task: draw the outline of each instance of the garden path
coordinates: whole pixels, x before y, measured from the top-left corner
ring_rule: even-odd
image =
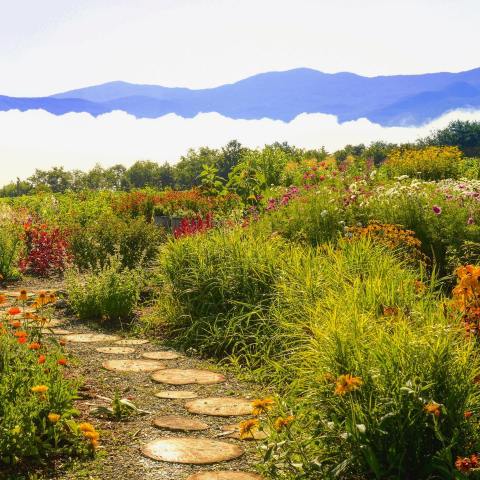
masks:
[[[55,320],[47,334],[54,335],[65,342],[65,349],[70,358],[67,375],[81,379],[80,396],[75,406],[81,413],[81,420],[93,423],[101,435],[100,446],[96,458],[67,465],[58,463],[47,473],[40,471],[36,478],[67,480],[79,479],[98,480],[257,480],[262,478],[253,472],[253,465],[258,459],[253,439],[240,439],[237,424],[252,415],[251,401],[255,398],[255,386],[243,384],[231,375],[219,373],[211,363],[167,349],[158,339],[128,338],[118,331],[100,331],[97,327],[79,321],[60,308],[56,310]],[[116,396],[125,399],[140,410],[121,420],[114,419],[106,413]]]

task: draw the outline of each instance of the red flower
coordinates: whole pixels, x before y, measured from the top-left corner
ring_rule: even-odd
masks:
[[[17,339],[18,343],[22,344],[26,343],[27,339],[26,337],[18,337]]]
[[[42,354],[38,358],[38,364],[44,364],[46,360],[46,356]]]
[[[12,316],[17,315],[17,314],[21,313],[21,309],[18,307],[12,307],[8,310],[8,314]]]
[[[57,363],[62,366],[66,366],[68,362],[67,361],[65,358],[60,358],[62,359],[59,359]]]

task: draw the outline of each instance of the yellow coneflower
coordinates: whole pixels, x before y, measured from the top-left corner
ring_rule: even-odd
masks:
[[[342,375],[337,379],[335,391],[335,395],[344,395],[348,393],[358,389],[363,383],[362,377],[356,377],[349,374],[345,374],[347,375]]]
[[[251,418],[253,419],[248,419],[239,423],[238,427],[239,429],[240,438],[243,439],[250,436],[253,436],[254,432],[258,430],[259,426],[259,420],[255,418]]]
[[[18,297],[20,301],[27,301],[28,297],[27,292],[28,291],[24,289],[20,291],[19,297]]]
[[[43,306],[47,304],[48,302],[47,296],[46,292],[42,292],[44,291],[40,292],[36,300],[36,304],[39,306]]]
[[[275,420],[274,425],[275,430],[279,431],[293,422],[294,418],[294,416],[288,416],[286,417],[280,417]]]
[[[272,408],[275,402],[273,398],[269,397],[262,399],[257,399],[252,402],[253,411],[253,415],[259,415],[266,412]]]

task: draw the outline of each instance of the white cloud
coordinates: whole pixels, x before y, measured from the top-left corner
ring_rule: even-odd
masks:
[[[97,162],[107,167],[121,162],[127,166],[140,159],[149,159],[160,162],[175,163],[188,149],[202,146],[219,147],[225,145],[230,139],[237,139],[244,145],[254,147],[277,141],[286,141],[297,146],[309,148],[318,148],[322,146],[331,151],[340,148],[346,144],[367,143],[377,140],[397,142],[411,141],[428,134],[433,129],[442,128],[454,119],[480,120],[480,111],[458,111],[449,113],[429,124],[421,127],[383,127],[364,119],[339,124],[335,116],[320,114],[302,114],[289,123],[267,119],[257,120],[233,120],[215,113],[201,114],[192,119],[185,119],[172,114],[156,119],[138,119],[123,112],[114,112],[95,118],[85,113],[73,113],[62,116],[56,116],[40,110],[24,112],[14,111],[0,112],[0,185],[13,180],[17,177],[24,178],[32,174],[36,168],[46,169],[55,166],[63,166],[67,169],[89,169]]]

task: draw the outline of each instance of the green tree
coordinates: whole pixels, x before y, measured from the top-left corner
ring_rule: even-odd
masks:
[[[161,169],[157,162],[143,160],[145,161],[138,161],[131,166],[125,173],[125,178],[129,185],[134,188],[154,187],[159,188],[161,187]]]
[[[73,185],[73,175],[70,171],[65,171],[63,167],[54,167],[49,170],[44,170],[36,169],[35,174],[28,179],[34,189],[43,189],[46,187],[54,193],[62,193],[69,189],[71,189]]]
[[[186,156],[182,156],[180,160],[176,165],[174,171],[175,187],[179,189],[186,189],[200,185],[201,182],[200,175],[203,170],[204,165],[212,166],[216,165],[220,158],[221,154],[218,150],[207,147],[201,147],[197,150],[193,149],[189,150]]]
[[[457,120],[449,123],[447,127],[443,129],[435,131],[429,136],[424,139],[420,139],[417,143],[421,146],[458,146],[466,156],[480,156],[480,121],[463,121]]]
[[[226,146],[222,147],[220,155],[216,163],[216,166],[218,170],[218,176],[226,180],[233,168],[241,162],[244,156],[248,151],[248,149],[244,147],[236,140],[231,140]]]

